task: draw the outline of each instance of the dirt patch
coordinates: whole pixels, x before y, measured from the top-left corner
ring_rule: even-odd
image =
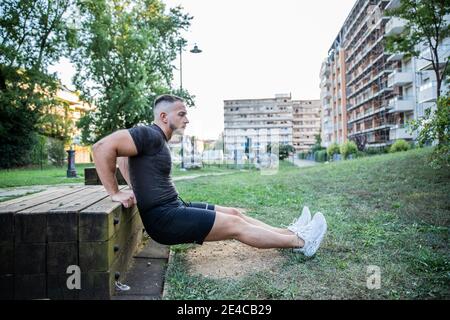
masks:
[[[189,271],[191,275],[198,274],[212,278],[239,278],[251,273],[263,271],[274,273],[282,264],[285,258],[282,256],[280,251],[276,249],[257,249],[233,240],[228,241],[206,242],[201,246],[197,246],[188,251],[186,258],[189,265]]]

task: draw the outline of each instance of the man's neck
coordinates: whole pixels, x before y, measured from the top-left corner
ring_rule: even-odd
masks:
[[[167,140],[168,142],[171,139],[172,135],[172,131],[171,129],[164,126],[159,123],[155,123],[157,122],[153,123],[158,126],[163,132],[164,133]]]

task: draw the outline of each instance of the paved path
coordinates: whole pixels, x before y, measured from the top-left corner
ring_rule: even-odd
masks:
[[[149,239],[144,248],[133,257],[131,268],[127,272],[124,277],[123,284],[129,286],[129,290],[125,291],[116,290],[115,295],[111,298],[114,300],[159,300],[163,298],[164,283],[166,271],[168,263],[169,253],[169,246],[162,245],[151,239]]]
[[[306,167],[318,165],[318,163],[314,161],[298,159],[296,156],[294,159],[294,164],[297,166],[302,167]],[[292,163],[292,156],[291,158],[290,156],[288,161]]]

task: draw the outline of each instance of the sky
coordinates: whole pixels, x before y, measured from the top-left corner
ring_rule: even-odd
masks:
[[[162,0],[169,7],[182,6],[185,12],[194,17],[188,31],[182,34],[189,43],[182,56],[183,87],[196,97],[196,107],[188,110],[189,124],[184,134],[204,139],[217,139],[224,129],[223,100],[272,98],[279,93],[291,93],[293,99],[297,100],[320,99],[319,76],[321,64],[356,0],[179,0]],[[52,69],[58,72],[63,82],[70,86],[70,79],[74,72],[73,68],[66,59]],[[179,87],[179,58],[172,63],[175,67],[173,87]],[[189,51],[197,44],[202,53],[194,54]]]

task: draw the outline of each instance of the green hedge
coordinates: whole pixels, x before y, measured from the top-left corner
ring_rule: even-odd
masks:
[[[410,144],[406,141],[402,139],[400,139],[396,141],[395,142],[390,148],[389,151],[391,153],[403,151],[408,151],[410,148]]]
[[[338,144],[336,143],[332,143],[327,149],[327,153],[329,158],[332,158],[334,154],[340,154],[340,148]]]
[[[326,162],[328,160],[327,151],[328,150],[319,150],[321,151],[316,151],[314,154],[314,158],[316,162]]]
[[[350,154],[356,154],[358,150],[356,145],[355,142],[351,141],[350,141],[343,143],[340,147],[340,152],[344,159],[347,159]]]

